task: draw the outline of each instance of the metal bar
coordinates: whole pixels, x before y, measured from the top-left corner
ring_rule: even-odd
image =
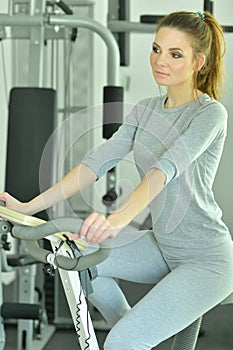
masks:
[[[36,87],[34,86],[42,87],[43,85],[43,78],[44,56],[44,27],[40,27],[38,28],[32,27],[30,33],[30,46],[29,67],[29,73],[28,82],[29,86]]]
[[[14,0],[9,0],[8,3],[8,13],[11,17],[13,14],[13,5],[12,1]]]
[[[232,33],[233,31],[233,26],[224,25],[222,26],[224,33]]]
[[[156,25],[154,24],[149,24],[137,22],[123,21],[124,20],[119,21],[115,20],[113,21],[109,21],[108,23],[108,27],[111,32],[129,32],[148,33],[154,33],[156,29]]]
[[[43,26],[44,24],[44,20],[42,16],[40,15],[28,16],[30,15],[24,15],[10,16],[7,14],[0,14],[0,26],[22,26],[27,27],[31,26],[32,27]]]
[[[129,0],[109,0],[108,5],[108,22],[111,21],[129,21],[130,17],[130,9]],[[121,66],[128,66],[129,64],[129,56],[130,58],[129,49],[130,45],[129,43],[130,37],[129,32],[114,32],[114,35],[118,44],[120,52],[120,56],[121,60],[120,62]]]
[[[89,0],[66,0],[64,1],[68,4],[67,5],[76,7],[81,6],[91,6],[95,4],[95,1]]]
[[[80,18],[76,16],[53,16],[53,15],[49,17],[48,23],[55,26],[58,25],[69,27],[79,27],[86,28],[93,31],[101,37],[104,41],[108,49],[108,75],[107,77],[108,81],[108,85],[119,86],[120,84],[119,80],[120,74],[119,75],[120,63],[120,58],[119,49],[116,41],[113,35],[110,30],[98,22],[92,19],[86,18]]]
[[[80,18],[76,16],[70,16],[66,15],[62,16],[56,16],[52,15],[47,18],[47,21],[45,16],[44,19],[49,24],[55,26],[76,27],[80,27],[88,29],[96,33],[102,38],[106,45],[108,49],[108,59],[107,82],[108,85],[119,86],[120,84],[119,78],[120,76],[120,58],[119,49],[116,41],[111,31],[99,22],[89,18]],[[43,26],[43,16],[27,16],[23,15],[17,16],[0,15],[0,25],[5,26],[22,26],[29,27]]]
[[[33,16],[35,13],[36,5],[35,0],[30,0],[29,12],[30,16]]]
[[[207,11],[213,14],[213,1],[209,0],[204,0],[204,11]]]
[[[34,296],[35,298],[35,285],[36,269],[36,265],[32,265],[28,266],[22,267],[19,270],[19,279],[18,277],[19,284],[18,288],[19,292],[18,299],[19,297],[19,303],[34,303],[35,301]],[[34,326],[33,320],[28,320],[18,319],[17,336],[17,350],[23,349],[24,336],[25,337],[26,345],[25,349],[32,349],[33,332]],[[21,247],[21,251],[25,253],[25,246],[24,243]]]
[[[87,344],[89,344],[88,349],[93,350],[99,350],[99,347],[89,312],[85,297],[83,292],[78,273],[75,271],[66,271],[59,268],[59,273],[69,307],[72,319],[77,333],[80,346],[82,350],[87,349]]]
[[[5,330],[2,315],[1,317],[1,312],[0,314],[0,350],[4,350],[5,346]],[[3,285],[2,280],[0,280],[1,283],[0,288],[0,304],[2,307],[3,299],[3,289],[2,291]],[[2,260],[0,257],[0,279],[2,276]],[[3,249],[2,242],[0,242],[0,248],[1,256],[3,253]]]
[[[19,5],[23,4],[28,5],[31,0],[13,0],[14,5]]]
[[[44,59],[44,49],[45,27],[43,24],[43,14],[45,11],[45,0],[38,2],[31,0],[30,3],[30,17],[34,18],[34,15],[40,14],[41,20],[42,25],[38,27],[33,27],[35,26],[30,27],[30,44],[29,67],[29,73],[28,82],[29,86],[33,86],[43,87],[43,81]]]

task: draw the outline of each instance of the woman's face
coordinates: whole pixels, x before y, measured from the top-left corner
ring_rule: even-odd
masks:
[[[182,87],[186,85],[192,86],[193,73],[198,69],[198,64],[196,60],[194,60],[193,51],[189,41],[188,35],[176,29],[165,27],[161,27],[158,31],[154,39],[152,51],[150,57],[150,61],[154,77],[156,81],[159,85]]]

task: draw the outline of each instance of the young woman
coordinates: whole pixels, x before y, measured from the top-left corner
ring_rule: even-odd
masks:
[[[101,312],[112,328],[108,335],[104,346],[105,350],[139,349],[149,350],[186,327],[219,303],[233,291],[233,245],[229,231],[221,219],[221,211],[214,199],[212,187],[223,149],[227,125],[227,112],[219,100],[221,91],[225,45],[222,29],[210,13],[177,12],[164,17],[158,26],[151,52],[150,61],[154,78],[159,85],[167,87],[167,92],[164,96],[148,98],[137,104],[118,131],[107,141],[68,174],[58,183],[28,203],[21,203],[4,192],[0,197],[9,207],[28,214],[33,214],[71,196],[97,180],[132,150],[142,181],[123,204],[106,218],[98,213],[93,213],[85,220],[80,232],[73,234],[73,239],[83,235],[89,243],[99,243],[108,237],[113,238],[113,243],[119,236],[124,237],[124,229],[145,207],[149,205],[153,221],[153,230],[130,242],[114,248],[109,258],[98,266],[99,277],[93,281],[94,292],[90,295],[90,299]],[[114,279],[118,278],[155,285],[132,309]]]

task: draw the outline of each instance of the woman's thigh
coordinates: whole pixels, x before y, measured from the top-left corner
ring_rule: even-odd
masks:
[[[166,262],[164,259],[152,232],[150,231],[141,231],[140,234],[122,232],[118,238],[118,241],[114,241],[112,251],[109,258],[97,266],[99,276],[106,277],[111,277],[123,279],[130,281],[142,283],[158,283],[163,277],[167,275],[170,271]]]
[[[136,282],[156,284],[169,273],[168,267],[158,247],[152,232],[145,232],[137,233],[133,232],[132,234],[121,233],[123,235],[113,242],[113,247],[109,258],[97,266],[98,272],[98,277],[92,281],[93,291],[89,296],[90,301],[101,313],[110,326],[113,327],[131,308],[126,298],[116,280],[118,278]]]
[[[179,264],[156,285],[151,289],[149,293],[138,302],[112,329],[107,337],[104,350],[119,350],[123,348],[129,350],[133,349],[142,350],[149,350],[180,331],[186,327],[215,306],[229,294],[233,288],[233,265],[231,255],[232,251],[232,247],[224,248],[227,256],[226,261],[221,261],[217,248],[213,253],[217,259],[213,264],[206,261],[202,263],[197,259],[198,263],[183,262]],[[135,335],[133,337],[129,336],[131,334]]]

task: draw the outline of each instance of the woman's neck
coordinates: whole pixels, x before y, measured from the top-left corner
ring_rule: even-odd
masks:
[[[197,98],[202,94],[202,92],[198,90],[197,91],[193,90],[179,91],[176,90],[178,89],[168,89],[168,97],[165,103],[165,108],[171,109],[169,108],[175,108],[180,107],[191,102]]]

